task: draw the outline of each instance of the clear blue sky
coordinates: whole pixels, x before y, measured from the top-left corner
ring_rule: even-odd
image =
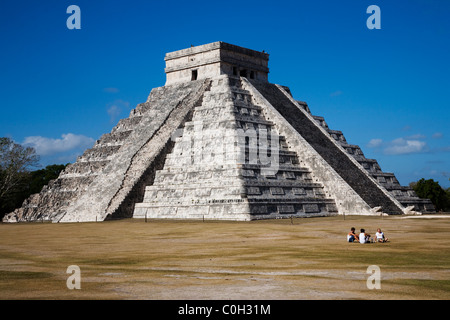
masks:
[[[295,98],[308,103],[314,115],[324,116],[331,129],[342,130],[349,143],[360,145],[367,158],[377,159],[383,171],[394,172],[403,185],[421,178],[438,180],[443,187],[450,187],[450,131],[449,127],[450,87],[450,0],[433,0],[385,1],[380,0],[300,1],[121,1],[51,0],[39,1],[1,0],[0,5],[0,136],[9,136],[17,142],[35,146],[41,155],[42,165],[71,162],[104,133],[109,132],[119,119],[126,117],[137,104],[145,101],[151,89],[165,84],[164,53],[216,41],[222,41],[270,53],[270,82],[289,86]],[[367,7],[373,4],[381,8],[381,30],[370,30],[366,27]],[[73,3],[81,8],[81,30],[68,30],[66,8]]]

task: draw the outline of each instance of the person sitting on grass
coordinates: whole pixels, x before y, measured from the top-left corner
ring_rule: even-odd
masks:
[[[389,239],[386,237],[385,236],[383,232],[382,232],[380,228],[378,228],[376,234],[376,241],[379,242],[388,242]]]
[[[347,236],[347,240],[348,242],[352,242],[359,241],[358,235],[356,235],[355,230],[355,229],[356,228],[352,227],[350,232],[349,232]]]
[[[359,235],[359,240],[361,244],[366,243],[370,243],[370,234],[365,233],[365,229],[361,229],[360,231],[361,233]]]

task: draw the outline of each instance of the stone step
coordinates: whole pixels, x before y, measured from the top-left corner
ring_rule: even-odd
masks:
[[[98,140],[94,146],[94,147],[98,146],[117,145],[122,144],[124,140],[126,140],[133,130],[129,130],[125,131],[117,131],[109,133],[102,135],[100,139]]]
[[[142,119],[142,116],[135,116],[137,117],[127,118],[121,119],[117,125],[112,129],[111,133],[115,133],[118,131],[129,131],[134,129],[139,123]]]
[[[109,157],[113,155],[115,153],[120,149],[121,145],[115,145],[111,146],[99,146],[95,148],[87,149],[83,154],[81,157],[84,159],[101,159],[105,160]]]

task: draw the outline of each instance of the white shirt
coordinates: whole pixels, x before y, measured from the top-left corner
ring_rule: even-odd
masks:
[[[361,244],[366,243],[366,238],[365,233],[360,233],[359,236],[359,240]]]
[[[382,232],[379,233],[378,231],[376,234],[377,239],[384,239],[384,233]]]

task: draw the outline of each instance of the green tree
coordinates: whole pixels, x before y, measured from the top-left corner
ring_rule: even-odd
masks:
[[[0,208],[0,217],[7,213],[11,212],[22,205],[23,201],[33,194],[38,193],[42,190],[42,187],[48,184],[52,180],[58,178],[60,172],[64,170],[67,165],[59,164],[52,165],[48,165],[46,168],[34,171],[29,172],[27,175],[13,192],[12,191],[4,202],[2,208]]]
[[[447,201],[447,206],[445,210],[445,211],[449,212],[450,210],[450,187],[446,189]]]
[[[28,193],[27,197],[32,194],[40,192],[43,186],[47,185],[51,180],[58,178],[60,172],[64,170],[67,165],[59,164],[47,165],[44,169],[37,170],[30,173],[30,177],[28,185]]]
[[[448,192],[447,192],[439,185],[440,184],[432,179],[426,180],[423,178],[415,183],[410,184],[413,188],[417,195],[421,198],[425,198],[430,199],[438,211],[446,210],[449,209],[449,205],[450,205]]]
[[[14,143],[10,138],[1,137],[0,140],[0,212],[5,212],[3,211],[8,210],[14,205],[17,194],[21,191],[29,176],[30,168],[38,166],[39,157],[35,152],[34,148],[29,147],[25,147],[19,144]]]

